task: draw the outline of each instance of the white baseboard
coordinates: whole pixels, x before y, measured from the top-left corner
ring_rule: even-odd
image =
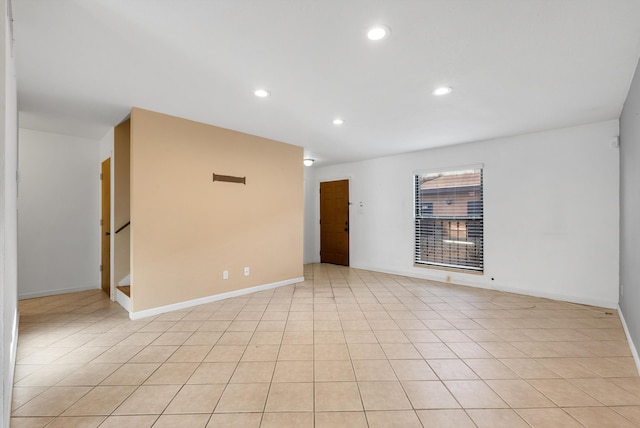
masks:
[[[18,300],[28,299],[33,298],[50,296],[69,293],[89,290],[100,289],[100,285],[96,286],[90,286],[74,287],[62,289],[49,290],[43,291],[32,292],[22,293],[18,294]]]
[[[618,304],[618,313],[630,348],[638,372],[640,375],[640,358],[636,347],[629,332],[627,324],[623,315],[623,312]]]
[[[2,400],[2,404],[6,410],[10,413],[13,389],[12,387],[7,388],[6,385],[13,385],[14,381],[17,352],[18,335],[19,325],[19,311],[16,306],[13,319],[13,327],[11,330],[11,334],[10,343],[5,345],[9,346],[9,370],[3,380],[2,390],[0,390],[0,395],[5,395]],[[4,414],[5,421],[0,420],[0,424],[6,423],[8,425],[10,417],[10,414]]]
[[[13,382],[13,369],[15,366],[17,353],[17,349],[19,326],[19,312],[18,308],[16,308],[14,316],[12,333],[11,344],[11,348],[10,361],[12,370],[10,378]]]
[[[127,312],[131,313],[131,308],[130,297],[125,294],[120,290],[116,288],[116,302],[122,306]]]
[[[611,309],[616,309],[618,302],[601,299],[586,298],[582,296],[567,295],[559,293],[540,292],[539,290],[522,289],[518,288],[487,284],[473,279],[479,275],[455,272],[450,274],[442,270],[433,270],[418,268],[426,272],[417,272],[412,270],[404,271],[393,269],[388,269],[363,265],[357,266],[352,264],[352,268],[397,275],[445,283],[444,277],[449,274],[453,276],[454,280],[451,284],[505,292],[568,302]]]
[[[161,314],[221,300],[244,295],[288,285],[290,285],[304,281],[304,276],[292,279],[286,280],[243,289],[196,299],[155,308],[134,312],[129,310],[129,316],[131,320],[135,320],[147,317]]]

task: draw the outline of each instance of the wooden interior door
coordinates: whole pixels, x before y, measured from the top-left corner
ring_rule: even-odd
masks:
[[[101,248],[101,286],[103,290],[110,295],[110,207],[110,166],[111,160],[110,158],[102,162],[101,167]]]
[[[321,262],[349,266],[349,180],[339,180],[341,181],[324,182],[320,183],[320,198]]]

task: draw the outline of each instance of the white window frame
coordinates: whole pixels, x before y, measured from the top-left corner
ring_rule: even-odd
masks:
[[[464,166],[417,171],[413,172],[414,212],[414,266],[458,270],[479,274],[484,273],[484,165],[470,165]],[[420,179],[426,175],[445,174],[451,174],[468,170],[478,170],[480,174],[480,210],[474,209],[473,213],[469,214],[469,203],[476,200],[464,200],[460,191],[454,189],[456,202],[461,203],[466,202],[467,208],[464,215],[460,216],[448,215],[440,215],[432,209],[431,214],[423,212],[422,206],[425,202],[421,198]],[[463,238],[450,238],[449,234],[451,230],[460,229],[460,222],[464,222],[464,233]],[[428,250],[425,258],[425,246],[434,250]],[[463,189],[461,185],[455,189]]]

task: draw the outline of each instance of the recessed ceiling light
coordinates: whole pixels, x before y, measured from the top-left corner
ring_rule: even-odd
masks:
[[[370,28],[368,32],[367,31],[367,36],[370,40],[377,41],[386,38],[390,33],[390,28],[385,25],[377,25],[377,26]]]
[[[340,118],[337,118],[333,120],[333,124],[336,125],[342,125],[344,122],[344,120]]]
[[[453,89],[452,88],[447,86],[443,86],[443,87],[436,88],[433,92],[433,95],[437,96],[441,96],[446,95],[451,93]]]
[[[270,96],[270,92],[268,90],[262,89],[258,89],[254,91],[255,96],[262,98],[264,98]]]
[[[303,164],[306,166],[312,166],[315,160],[311,158],[306,158],[303,160]]]

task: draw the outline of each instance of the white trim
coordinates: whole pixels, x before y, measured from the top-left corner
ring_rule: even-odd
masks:
[[[304,281],[304,277],[299,277],[297,278],[291,279],[252,287],[215,295],[205,297],[154,308],[136,312],[132,311],[129,312],[129,316],[131,320],[135,320],[147,317],[187,308],[230,298],[244,295],[297,283]]]
[[[330,178],[325,178],[319,179],[321,178],[316,178],[316,179],[318,186],[318,190],[319,188],[319,184],[322,183],[338,181],[342,181],[346,180],[350,182],[352,178],[352,174],[347,174],[349,175],[336,176],[338,177]]]
[[[634,361],[636,365],[636,369],[640,375],[640,357],[637,349],[632,339],[629,331],[622,311],[619,304],[617,308],[619,317],[623,327]]]
[[[16,308],[14,315],[12,336],[11,343],[10,357],[11,371],[10,376],[10,380],[13,381],[13,370],[15,367],[16,358],[17,354],[17,348],[19,328],[19,310],[20,309]]]
[[[18,300],[28,299],[32,298],[50,296],[56,295],[90,290],[101,289],[100,286],[84,286],[80,287],[74,287],[61,289],[42,291],[18,294]]]
[[[127,312],[131,313],[131,308],[130,297],[125,294],[120,290],[116,288],[116,302],[122,306]]]
[[[110,181],[109,186],[110,208],[109,217],[110,223],[109,228],[110,232],[114,231],[115,223],[114,224],[115,204],[115,188],[114,183],[115,169],[114,154],[115,146],[114,148],[115,141],[112,141],[112,150],[109,151],[109,157],[103,161],[109,159],[110,161]],[[109,268],[110,269],[109,276],[109,296],[111,301],[116,301],[116,287],[114,279],[115,273],[115,254],[114,250],[115,244],[115,233],[110,233],[109,240],[109,261],[110,259]],[[115,128],[112,128],[115,134]]]
[[[460,165],[456,166],[444,167],[431,168],[419,170],[414,170],[412,175],[420,175],[440,173],[456,171],[459,171],[475,169],[485,169],[483,162],[478,164]]]
[[[9,371],[8,375],[4,380],[7,384],[13,385],[14,381],[16,361],[17,355],[17,350],[19,327],[19,309],[16,307],[14,314],[13,327],[9,353],[10,351]],[[10,388],[8,395],[5,399],[8,403],[12,403],[13,393],[13,388]],[[8,419],[11,415],[4,415]],[[4,400],[3,405],[4,407]]]
[[[485,274],[481,275],[472,273],[467,274],[459,271],[452,272],[444,270],[430,270],[427,268],[414,268],[420,271],[403,271],[395,269],[387,269],[365,265],[360,265],[352,264],[352,268],[404,276],[412,278],[423,279],[454,285],[459,285],[505,292],[524,295],[534,297],[538,297],[585,305],[601,307],[609,309],[615,309],[618,303],[617,302],[594,298],[587,298],[580,296],[541,292],[537,290],[523,289],[512,287],[489,284],[476,280],[485,276]],[[455,277],[453,281],[449,283],[445,280],[446,276]]]

